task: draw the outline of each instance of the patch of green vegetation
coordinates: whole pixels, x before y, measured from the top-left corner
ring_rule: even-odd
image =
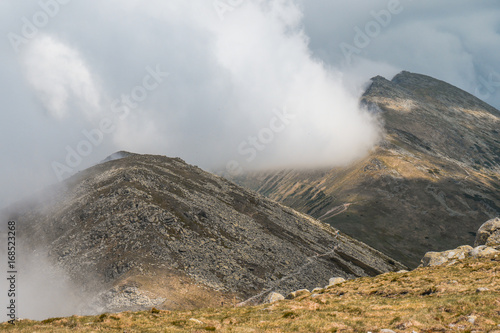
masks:
[[[289,311],[285,312],[282,316],[284,318],[294,319],[298,317],[298,316],[295,312],[291,311]]]
[[[429,171],[427,172],[433,175],[440,175],[440,171],[441,173],[440,169],[434,168],[435,169],[430,169],[426,170]]]
[[[186,320],[175,320],[170,323],[174,326],[181,327],[185,327],[187,322]]]

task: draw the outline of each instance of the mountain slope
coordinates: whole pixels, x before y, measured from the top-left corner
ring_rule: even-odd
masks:
[[[297,289],[326,284],[333,275],[351,278],[402,269],[403,266],[362,243],[342,234],[336,236],[336,230],[331,227],[240,187],[224,179],[186,164],[182,160],[150,155],[120,154],[125,157],[98,165],[75,175],[43,198],[21,208],[12,208],[9,217],[18,221],[23,249],[45,249],[51,258],[70,275],[71,280],[84,286],[86,292],[101,292],[95,300],[98,311],[116,311],[156,306],[168,309],[193,308],[203,306],[212,306],[244,299],[273,290],[284,293]]]
[[[264,172],[247,174],[234,179],[238,183],[278,201],[330,224],[410,266],[416,266],[426,251],[453,248],[461,244],[473,244],[476,229],[485,220],[500,215],[500,112],[473,96],[447,83],[422,75],[403,72],[389,81],[381,77],[375,77],[361,100],[363,104],[379,113],[385,124],[386,135],[384,139],[368,157],[348,167],[311,171],[284,170],[277,172]]]

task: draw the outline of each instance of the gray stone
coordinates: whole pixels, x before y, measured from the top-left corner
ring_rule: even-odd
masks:
[[[396,333],[396,332],[390,329],[382,329],[378,332],[383,333]]]
[[[456,249],[440,252],[427,252],[421,261],[421,267],[429,267],[442,265],[449,262],[453,262],[455,260],[460,260],[464,259],[469,256],[470,251],[474,249],[470,246],[466,245],[467,246],[461,246]]]
[[[474,242],[475,247],[482,245],[485,245],[489,247],[500,247],[500,218],[497,217],[486,222],[480,227],[477,233],[475,243]]]
[[[469,255],[473,257],[478,257],[478,258],[500,253],[500,251],[494,249],[494,248],[483,245],[480,245],[473,249],[469,252]]]
[[[142,309],[155,307],[161,305],[167,298],[151,298],[145,293],[134,286],[122,286],[120,287],[116,287],[99,295],[96,300],[96,307],[101,310],[100,312],[106,311],[113,312],[117,312],[127,310],[136,311]]]
[[[329,283],[328,286],[331,286],[336,285],[342,283],[346,281],[344,278],[340,277],[334,277],[329,279]]]
[[[282,300],[286,299],[285,298],[282,294],[274,292],[271,292],[265,299],[263,303],[273,303]]]

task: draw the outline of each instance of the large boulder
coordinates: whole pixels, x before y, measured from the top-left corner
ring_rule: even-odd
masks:
[[[342,283],[346,281],[343,277],[334,277],[329,279],[329,284],[325,287],[327,288],[331,286],[336,285]]]
[[[464,259],[468,257],[477,257],[475,258],[485,257],[491,255],[496,255],[500,253],[500,218],[497,217],[486,222],[479,228],[475,241],[474,248],[468,245],[459,247],[455,249],[442,252],[427,252],[423,258],[422,258],[420,267],[436,266],[446,264],[450,265],[454,263],[458,260]]]
[[[469,256],[478,258],[485,257],[486,257],[493,254],[499,254],[500,252],[500,251],[497,250],[491,247],[488,247],[484,245],[480,245],[482,246],[478,246],[471,251],[469,252]]]
[[[275,292],[271,292],[265,299],[263,303],[265,304],[268,303],[274,303],[281,300],[284,300],[285,298],[284,296],[280,294]]]
[[[469,252],[474,249],[470,246],[466,245],[467,246],[461,246],[456,249],[442,252],[427,252],[421,261],[421,266],[423,267],[436,266],[440,265],[456,260],[460,260],[464,259],[469,256]]]
[[[475,243],[475,247],[483,245],[487,245],[486,246],[500,249],[500,218],[497,217],[486,222],[479,228],[476,238]]]

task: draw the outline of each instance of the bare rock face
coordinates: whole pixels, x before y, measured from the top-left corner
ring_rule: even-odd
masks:
[[[147,293],[143,292],[135,286],[123,286],[113,288],[99,295],[95,304],[97,307],[102,306],[102,308],[97,308],[98,312],[103,312],[107,311],[111,312],[130,311],[152,308],[158,306],[165,302],[165,297],[152,298]]]
[[[476,238],[475,242],[475,246],[485,245],[489,247],[492,247],[500,249],[500,218],[497,217],[486,222],[479,228]]]
[[[19,209],[11,210],[11,218],[17,220],[25,246],[34,249],[46,248],[51,259],[68,273],[72,280],[83,285],[88,292],[99,291],[99,309],[117,311],[155,306],[171,309],[180,309],[213,306],[247,299],[256,295],[255,302],[260,302],[271,292],[286,294],[292,291],[326,284],[331,276],[351,278],[404,269],[403,265],[362,243],[353,239],[322,223],[182,161],[161,156],[127,154],[79,173],[41,199]]]

